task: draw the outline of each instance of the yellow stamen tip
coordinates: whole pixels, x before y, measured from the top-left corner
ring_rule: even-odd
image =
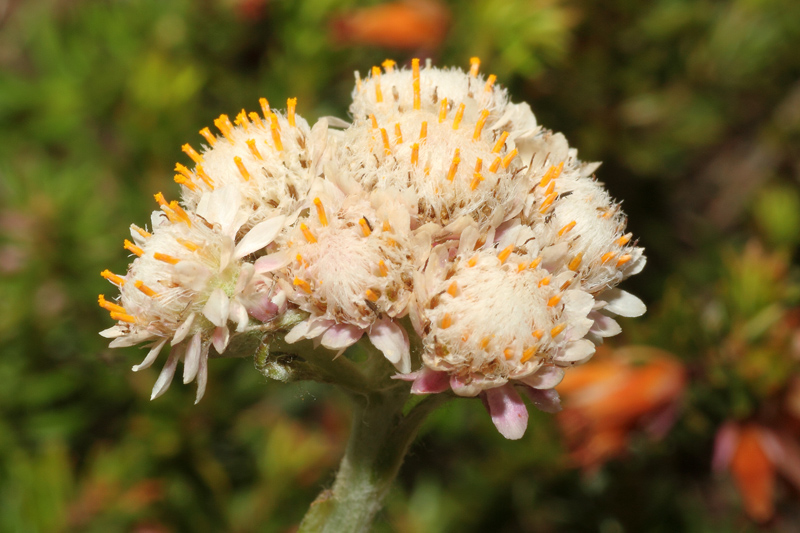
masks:
[[[153,257],[157,260],[168,263],[173,265],[177,264],[180,260],[172,256],[165,254],[156,252]]]
[[[558,232],[558,236],[562,236],[574,228],[576,224],[576,221],[572,221],[566,225],[559,230]]]
[[[616,264],[617,267],[619,267],[630,261],[632,259],[632,255],[626,254],[620,257]]]
[[[366,289],[365,294],[366,298],[372,302],[377,302],[379,298],[379,295],[370,289]]]
[[[309,295],[312,291],[310,284],[306,281],[301,279],[300,278],[295,276],[293,283],[294,285],[299,287],[305,292]]]
[[[440,108],[438,117],[439,123],[441,123],[445,120],[448,108],[448,102],[447,98],[442,98],[441,102],[440,103]]]
[[[152,289],[139,280],[138,280],[133,284],[136,288],[146,295],[152,298],[158,297],[158,293],[157,293]]]
[[[512,348],[506,348],[503,353],[506,360],[510,360],[513,358],[514,354],[514,352]]]
[[[259,160],[263,160],[263,158],[256,146],[256,141],[253,139],[251,139],[246,141],[247,146],[251,153],[255,158]]]
[[[427,121],[423,121],[421,125],[420,136],[420,141],[423,141],[427,136]]]
[[[561,297],[560,295],[556,295],[556,296],[551,297],[548,301],[547,305],[550,307],[555,307],[561,301]]]
[[[458,293],[458,285],[456,281],[453,281],[449,286],[447,290],[447,293],[451,295],[452,297],[456,297]]]
[[[413,109],[418,111],[421,107],[420,82],[419,59],[415,57],[412,61],[412,74],[413,82],[412,80],[413,90]]]
[[[456,147],[451,165],[448,172],[447,180],[452,182],[454,178],[457,171],[460,160],[460,149]]]
[[[263,98],[259,98],[259,103],[265,120],[269,120],[271,115],[271,112],[269,104],[267,99],[262,97]]]
[[[136,323],[137,319],[133,316],[125,313],[111,311],[110,315],[113,320],[131,323]]]
[[[473,174],[473,178],[470,184],[470,189],[474,191],[479,186],[480,182],[484,180],[484,178],[480,172],[476,172]]]
[[[494,85],[496,81],[497,77],[496,75],[492,74],[487,79],[487,81],[485,87],[485,91],[488,92],[492,91]]]
[[[478,75],[480,64],[481,63],[479,58],[477,57],[471,57],[470,60],[470,65],[471,65],[469,74],[471,77],[475,77]]]
[[[121,277],[117,275],[106,269],[100,273],[103,278],[115,284],[120,287],[125,284],[125,280]]]
[[[538,347],[534,346],[528,348],[523,351],[523,354],[520,360],[520,363],[524,363],[531,359],[537,352]]]
[[[316,197],[313,201],[314,205],[315,205],[318,217],[323,227],[327,226],[328,222],[325,210],[323,205],[319,197]]]
[[[402,144],[403,142],[401,127],[399,123],[397,123],[396,122],[394,131],[396,139],[396,144]]]
[[[548,276],[539,281],[538,286],[539,287],[546,286],[550,284],[551,278]]]
[[[199,132],[212,147],[214,146],[216,142],[216,138],[213,134],[208,127],[202,128]]]
[[[387,73],[389,73],[393,71],[396,64],[395,60],[387,59],[380,64],[382,65]]]
[[[382,277],[386,277],[388,274],[388,268],[383,260],[380,260],[378,264],[380,275]]]
[[[250,177],[250,173],[249,172],[244,165],[241,158],[239,156],[235,156],[234,161],[239,170],[240,174],[245,181],[249,181]]]
[[[557,336],[561,333],[563,332],[566,327],[566,323],[563,323],[558,325],[551,329],[550,333],[551,337],[555,338]]]
[[[296,127],[296,112],[297,98],[288,98],[287,101],[287,118],[288,122],[291,127]]]
[[[140,257],[144,254],[144,251],[139,247],[133,244],[133,243],[126,239],[125,241],[124,239],[124,245],[123,247],[131,252],[136,255]]]
[[[542,330],[536,330],[532,332],[532,336],[537,339],[541,340],[544,334]]]
[[[518,154],[518,150],[515,148],[508,154],[507,154],[503,160],[502,164],[504,169],[508,169],[512,161],[516,158]]]
[[[384,127],[380,129],[385,155],[389,155],[391,154],[391,150],[388,135]]]
[[[411,162],[413,166],[417,166],[418,162],[419,154],[419,144],[415,142],[412,146]]]

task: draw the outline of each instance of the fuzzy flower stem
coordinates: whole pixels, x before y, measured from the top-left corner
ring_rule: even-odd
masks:
[[[312,504],[300,526],[299,533],[324,532],[369,532],[373,521],[398,472],[410,445],[424,421],[430,413],[449,399],[449,395],[443,394],[433,395],[418,403],[404,416],[403,411],[409,396],[408,387],[396,386],[383,391],[356,397],[350,437],[334,483],[331,489],[323,491]]]

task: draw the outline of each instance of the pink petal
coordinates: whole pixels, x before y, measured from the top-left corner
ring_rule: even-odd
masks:
[[[350,346],[359,340],[363,334],[364,330],[356,326],[348,324],[337,324],[332,326],[322,335],[321,342],[322,346],[332,350],[341,350]]]
[[[715,439],[712,462],[712,467],[714,471],[719,472],[727,468],[731,461],[739,440],[739,428],[734,422],[727,422],[717,432]]]
[[[598,312],[592,312],[587,317],[595,321],[591,328],[590,332],[600,337],[610,337],[621,333],[621,327],[614,319]]]
[[[562,380],[564,376],[564,371],[562,368],[552,365],[547,365],[542,367],[535,373],[518,380],[519,381],[532,388],[539,389],[550,389],[558,385]]]
[[[413,372],[400,374],[397,374],[390,376],[390,379],[412,382],[416,380],[420,375],[422,371],[417,371]]]
[[[370,340],[375,347],[382,352],[387,359],[402,373],[406,373],[410,371],[410,347],[409,338],[404,328],[396,324],[392,319],[384,317],[373,324],[369,330],[368,335]]]
[[[562,409],[559,394],[555,389],[550,389],[544,390],[532,388],[526,386],[522,388],[534,406],[541,411],[549,413],[557,413]]]
[[[457,375],[450,375],[450,387],[456,395],[464,397],[473,397],[478,395],[482,391],[482,387],[477,383],[471,380],[467,381],[467,378]]]
[[[414,381],[411,388],[411,394],[430,394],[444,392],[450,388],[450,384],[449,375],[445,372],[437,371],[423,367]]]
[[[528,414],[526,406],[512,385],[508,384],[484,391],[485,404],[498,431],[506,438],[510,440],[520,439],[524,435],[528,421]]]

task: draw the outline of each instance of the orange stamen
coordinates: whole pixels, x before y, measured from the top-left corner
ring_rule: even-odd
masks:
[[[168,263],[173,265],[177,264],[180,260],[172,256],[165,254],[156,252],[153,257],[157,260]]]
[[[514,352],[512,348],[506,348],[503,353],[506,360],[510,360],[513,358],[514,354]]]
[[[214,182],[205,172],[202,166],[198,165],[195,169],[195,171],[200,178],[206,183],[206,185],[212,189],[214,188],[213,186]]]
[[[557,193],[553,192],[553,193],[547,196],[543,202],[541,207],[539,211],[543,214],[546,213],[556,198],[557,197]]]
[[[447,290],[447,293],[451,295],[452,297],[456,297],[456,296],[458,292],[458,285],[456,281],[452,281]]]
[[[249,122],[247,118],[247,113],[243,108],[236,117],[234,123],[239,126],[241,126],[246,131],[248,131]]]
[[[308,294],[311,294],[312,290],[310,285],[307,281],[303,280],[298,277],[295,277],[293,281],[294,285],[299,287],[305,292]]]
[[[246,141],[246,143],[251,153],[255,158],[259,160],[263,160],[263,158],[258,150],[256,146],[256,143],[254,139],[251,139]]]
[[[502,162],[503,166],[504,169],[508,169],[512,161],[516,158],[518,154],[518,151],[515,147],[510,153],[506,155]]]
[[[191,251],[195,251],[199,249],[201,247],[200,246],[190,241],[180,238],[176,238],[176,241],[180,244],[186,248]]]
[[[131,224],[131,229],[132,229],[141,235],[145,239],[149,238],[153,235],[152,234],[134,224]]]
[[[303,223],[299,226],[307,242],[312,243],[316,243],[317,241],[316,237],[313,234],[309,229],[307,225]]]
[[[144,251],[139,247],[135,245],[131,242],[125,238],[124,243],[124,249],[126,249],[138,256],[141,257],[144,253]]]
[[[476,163],[474,170],[475,173],[480,172],[482,169],[482,160],[481,158],[477,158]]]
[[[414,92],[413,101],[413,109],[418,111],[421,107],[420,86],[420,82],[419,59],[415,57],[412,61],[412,76],[413,94]]]
[[[474,191],[479,186],[480,182],[484,180],[484,178],[481,173],[477,172],[473,173],[473,178],[470,184],[470,189]]]
[[[448,108],[448,102],[447,98],[443,98],[441,101],[438,119],[439,119],[439,123],[441,123],[445,120]]]
[[[113,320],[121,321],[131,323],[136,323],[137,319],[129,314],[117,312],[111,312],[110,315]]]
[[[492,150],[492,153],[500,153],[500,152],[505,144],[506,140],[509,135],[509,132],[505,131],[499,137],[497,142]]]
[[[420,141],[422,141],[426,139],[427,135],[427,121],[423,121],[421,125],[420,136]]]
[[[576,221],[572,221],[566,225],[559,230],[558,232],[558,236],[562,236],[566,233],[573,229],[576,224]]]
[[[199,131],[199,132],[212,147],[215,145],[216,141],[216,136],[214,136],[208,127],[204,127],[204,128]]]
[[[382,92],[380,84],[380,78],[381,72],[379,67],[373,66],[372,69],[372,74],[375,79],[375,90],[376,102],[380,103],[384,101],[383,100]]]
[[[627,244],[631,239],[632,237],[632,233],[627,234],[621,237],[617,240],[619,246],[623,246]]]
[[[546,277],[540,280],[538,284],[538,287],[546,286],[550,284],[551,278],[548,276],[546,276]]]
[[[482,110],[479,118],[477,122],[473,137],[473,141],[479,140],[481,136],[482,130],[489,115],[489,111],[485,109]]]
[[[174,180],[175,182],[188,188],[193,191],[198,191],[198,187],[192,182],[183,175],[175,175]]]
[[[189,169],[183,165],[177,162],[174,170],[178,172],[190,180],[194,177],[193,176]]]
[[[415,142],[412,146],[411,161],[412,166],[417,166],[418,162],[419,152],[419,144]]]
[[[489,169],[490,172],[495,173],[499,168],[501,164],[502,160],[502,158],[498,156],[493,162]]]
[[[471,57],[470,59],[470,63],[471,65],[469,75],[472,77],[476,77],[479,71],[480,63],[480,59],[477,57]]]
[[[249,115],[250,120],[256,125],[262,128],[264,127],[262,120],[256,112],[250,112]]]
[[[313,201],[314,205],[315,205],[318,217],[323,227],[327,226],[328,222],[325,210],[323,205],[319,197],[315,197]]]
[[[169,208],[184,222],[191,228],[191,220],[186,211],[181,208],[177,201],[173,201],[169,203]]]
[[[283,151],[283,147],[280,135],[278,124],[277,115],[273,113],[271,115],[271,123],[270,127],[271,129],[271,133],[275,146],[276,150]]]
[[[474,267],[477,263],[477,254],[467,261],[468,267]]]
[[[379,295],[370,289],[365,290],[365,295],[367,299],[373,302],[377,302],[379,298]]]
[[[576,271],[579,267],[582,261],[582,259],[583,253],[578,253],[570,262],[568,265],[568,268],[573,271]]]
[[[628,254],[624,254],[626,255],[621,256],[617,262],[615,266],[619,267],[630,261],[632,258],[632,256]]]
[[[550,307],[555,307],[561,300],[561,296],[559,295],[555,295],[549,299],[547,305]]]
[[[494,85],[496,81],[497,77],[496,75],[492,74],[487,79],[487,81],[485,87],[485,91],[488,92],[492,91]]]
[[[539,257],[530,263],[529,268],[532,269],[533,269],[537,268],[542,261],[542,259],[543,258]]]
[[[562,332],[563,332],[566,327],[566,323],[563,323],[558,325],[551,329],[550,334],[552,338],[554,338],[560,334]]]
[[[533,346],[528,348],[523,351],[523,354],[520,360],[520,363],[524,363],[531,359],[537,352],[538,348],[537,346]]]
[[[181,146],[182,150],[197,164],[202,163],[203,159],[201,155],[197,152],[187,143]]]
[[[233,144],[235,142],[232,136],[232,132],[233,126],[228,116],[222,113],[218,118],[214,120],[214,124],[227,139]]]
[[[388,274],[388,268],[383,260],[380,260],[378,264],[379,269],[381,278],[382,277],[386,277]]]
[[[103,278],[111,282],[120,287],[125,284],[125,280],[121,277],[113,273],[106,269],[100,273]]]
[[[457,171],[460,160],[460,149],[456,147],[455,152],[448,173],[447,180],[452,182],[454,178]]]
[[[498,254],[498,258],[502,265],[506,261],[512,252],[514,248],[514,244],[508,246],[504,249]]]
[[[259,103],[265,120],[269,120],[271,113],[270,107],[267,99],[263,97],[259,99]]]
[[[492,338],[492,336],[488,336],[481,339],[480,343],[480,347],[483,349],[485,349],[488,345],[490,342]]]
[[[532,332],[532,336],[540,341],[543,336],[543,334],[544,334],[542,330],[536,330]]]
[[[249,181],[250,177],[250,174],[244,165],[240,157],[235,155],[234,161],[242,177],[245,181]]]
[[[452,324],[452,319],[450,314],[446,312],[440,323],[440,327],[441,329],[445,329],[449,328]]]
[[[386,155],[390,155],[391,154],[391,150],[389,142],[388,135],[384,127],[380,129],[383,144],[385,153]]]
[[[396,123],[395,126],[395,130],[394,130],[396,138],[396,144],[402,144],[403,140],[401,128],[399,123]]]
[[[123,313],[127,313],[124,307],[111,302],[105,300],[104,295],[98,295],[98,302],[99,306],[109,311],[114,312]]]
[[[459,127],[462,120],[465,108],[465,104],[461,103],[458,108],[456,114],[454,118],[453,126],[453,130],[458,130]]]
[[[138,280],[133,284],[136,288],[146,295],[152,298],[158,297],[158,293],[157,293],[152,289],[139,280]]]
[[[392,72],[396,63],[395,61],[390,59],[386,59],[382,64],[382,65],[387,73],[388,73]]]
[[[295,116],[296,112],[297,98],[288,98],[287,101],[287,116],[288,122],[291,127],[296,127],[296,118]]]
[[[377,129],[378,127],[377,119],[376,118],[374,114],[370,114],[369,116],[371,123],[372,129]]]
[[[601,264],[605,264],[616,256],[616,252],[606,252],[601,258]]]
[[[370,236],[371,232],[372,232],[370,227],[366,219],[362,217],[358,222],[361,227],[363,235],[366,237]]]

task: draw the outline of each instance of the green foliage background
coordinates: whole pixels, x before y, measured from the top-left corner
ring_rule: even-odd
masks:
[[[485,0],[448,0],[451,28],[440,49],[408,51],[334,42],[329,27],[335,17],[372,3],[351,0],[27,1],[0,4],[0,423],[0,532],[193,531],[290,532],[320,488],[329,483],[347,434],[348,402],[323,386],[268,384],[247,360],[214,360],[206,398],[194,408],[193,389],[176,385],[156,403],[147,401],[157,369],[134,374],[128,370],[142,356],[135,348],[111,351],[96,333],[112,324],[95,297],[110,288],[98,274],[103,268],[124,272],[128,260],[121,244],[130,223],[147,221],[155,191],[176,196],[172,169],[184,142],[199,143],[197,132],[220,114],[255,108],[261,95],[275,104],[297,95],[300,113],[312,120],[329,114],[345,117],[355,69],[363,72],[389,56],[403,64],[415,55],[431,56],[436,64],[468,66],[469,56],[480,55],[484,70],[496,73],[517,100],[529,101],[541,124],[565,133],[584,159],[605,161],[598,174],[630,215],[629,226],[649,253],[648,269],[626,286],[649,303],[649,315],[624,323],[625,334],[615,344],[644,343],[670,350],[685,362],[692,378],[677,425],[661,443],[634,437],[629,455],[588,478],[569,466],[551,415],[536,413],[522,442],[504,442],[477,401],[454,401],[432,418],[409,457],[377,527],[381,532],[552,531],[753,531],[728,480],[710,474],[713,434],[724,420],[756,417],[799,371],[786,339],[799,324],[788,319],[800,304],[797,263],[800,226],[800,6],[796,0]],[[800,527],[797,494],[781,484],[778,516],[767,528],[788,532]]]

